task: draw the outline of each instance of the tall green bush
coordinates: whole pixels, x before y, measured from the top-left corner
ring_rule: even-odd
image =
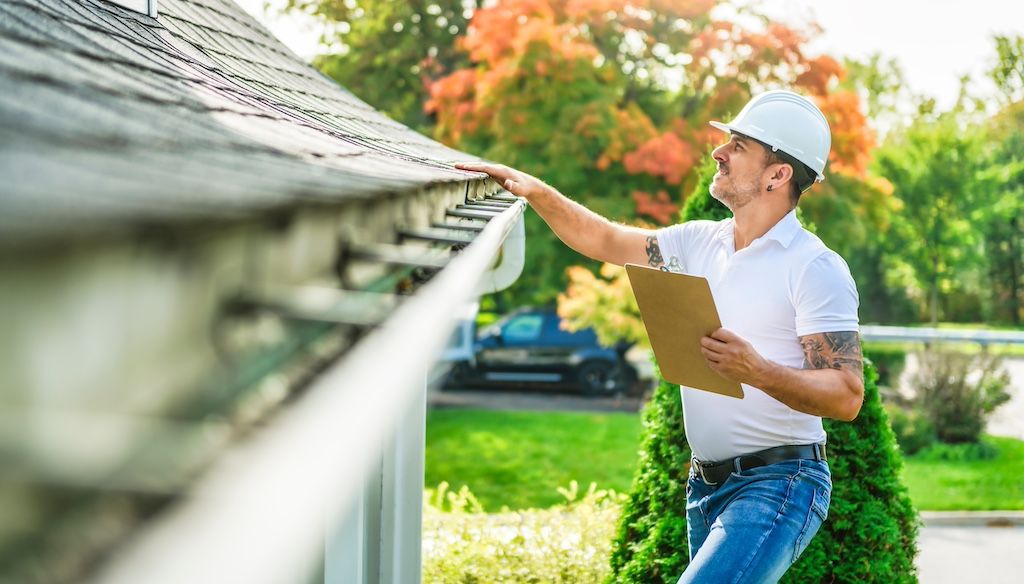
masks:
[[[787,573],[783,581],[794,583],[817,582],[868,582],[891,583],[916,581],[914,561],[919,519],[900,476],[903,463],[877,388],[877,373],[870,360],[865,360],[865,403],[853,423],[824,420],[828,439],[829,462],[833,478],[833,491],[829,517],[818,534],[798,561]]]
[[[858,417],[852,424],[825,420],[834,485],[830,516],[798,562],[786,573],[785,582],[912,582],[916,580],[914,564],[918,520],[900,476],[902,461],[878,393],[876,372],[869,360],[865,360],[865,402]],[[639,462],[612,548],[610,582],[674,583],[688,563],[685,511],[685,489],[690,453],[682,422],[682,408],[678,387],[662,379],[643,413],[643,432]],[[703,178],[684,209],[684,220],[726,217],[729,213],[708,195],[709,165],[703,166]]]
[[[684,431],[679,387],[662,379],[642,412],[643,432],[637,470],[621,516],[610,559],[611,576],[607,582],[675,582],[688,563],[688,552],[685,515],[686,501],[685,487],[691,453]]]

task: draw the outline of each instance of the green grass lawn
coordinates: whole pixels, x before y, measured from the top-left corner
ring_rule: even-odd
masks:
[[[550,506],[564,500],[556,490],[575,479],[583,489],[592,481],[600,488],[626,492],[631,482],[641,433],[640,418],[635,414],[607,414],[548,412],[501,412],[455,409],[429,411],[427,425],[426,486],[433,487],[446,480],[454,490],[466,484],[488,511],[498,511],[503,505],[515,509]],[[943,510],[1024,509],[1024,442],[1006,438],[986,438],[1000,450],[996,459],[965,462],[908,459],[904,474],[914,504],[921,510]]]
[[[447,480],[453,490],[467,484],[487,511],[497,511],[503,504],[513,509],[548,506],[565,501],[556,488],[568,486],[570,480],[577,480],[583,490],[593,481],[601,488],[625,492],[630,485],[640,437],[640,421],[638,415],[622,413],[503,412],[454,409],[430,410],[428,415],[425,483],[428,488]]]
[[[915,505],[922,510],[1024,510],[1024,441],[998,437],[986,437],[985,441],[999,449],[997,457],[990,460],[960,461],[939,461],[908,458],[904,468],[904,477]]]

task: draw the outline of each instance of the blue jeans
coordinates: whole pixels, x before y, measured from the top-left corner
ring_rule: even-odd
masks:
[[[827,462],[810,460],[790,460],[731,474],[727,480],[715,486],[708,485],[691,471],[687,486],[687,522],[690,562],[678,583],[752,583],[777,582],[804,550],[827,517],[831,493],[831,476]]]

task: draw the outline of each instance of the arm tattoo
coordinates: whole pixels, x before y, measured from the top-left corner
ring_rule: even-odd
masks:
[[[798,337],[805,354],[804,369],[846,369],[852,371],[863,383],[863,359],[858,332],[825,332]]]
[[[646,238],[646,245],[645,249],[647,253],[649,266],[654,267],[660,267],[664,265],[664,261],[656,235],[651,235]]]

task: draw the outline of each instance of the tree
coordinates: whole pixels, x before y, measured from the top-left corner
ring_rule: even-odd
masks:
[[[993,38],[996,45],[997,60],[995,66],[987,73],[998,88],[997,98],[1002,104],[1007,105],[1024,101],[1024,36],[1001,36],[997,35]]]
[[[987,136],[992,147],[987,165],[986,178],[991,190],[984,204],[978,207],[976,220],[981,225],[985,239],[985,257],[987,261],[992,304],[991,315],[994,319],[1011,322],[1019,326],[1024,318],[1024,211],[1024,136],[1020,132],[1024,119],[1024,37],[996,37],[997,63],[988,74],[997,85],[997,100],[1004,106],[989,122]]]
[[[809,57],[803,49],[815,29],[799,30],[769,21],[750,6],[729,6],[733,0],[570,0],[497,0],[481,8],[477,0],[394,2],[386,0],[290,0],[290,8],[313,14],[332,24],[329,46],[340,48],[317,58],[317,66],[380,110],[457,148],[503,162],[540,176],[601,214],[618,221],[670,223],[696,180],[692,170],[708,147],[722,138],[706,121],[734,115],[755,91],[776,86],[797,87],[817,98],[837,131],[833,166],[844,172],[860,173],[872,141],[853,94],[836,85],[844,67],[827,56]],[[527,261],[537,268],[522,276],[513,290],[503,294],[516,302],[549,303],[563,287],[566,268],[581,259],[558,242],[538,217],[527,217]]]
[[[862,119],[856,116],[856,97],[830,91],[843,68],[831,58],[804,55],[805,33],[761,19],[751,11],[735,22],[712,17],[711,7],[728,2],[685,2],[606,0],[563,2],[552,0],[502,0],[476,11],[461,44],[471,64],[433,83],[427,109],[436,115],[435,136],[448,144],[505,163],[544,178],[575,199],[613,220],[633,222],[639,219],[659,225],[671,222],[696,176],[692,171],[708,147],[723,137],[706,122],[736,113],[755,89],[773,85],[798,86],[818,98],[838,129],[836,163],[848,172],[858,172],[865,166],[864,151],[872,143]],[[538,268],[522,276],[510,293],[521,301],[548,302],[564,287],[564,270],[581,259],[561,245],[537,217],[527,218],[527,261]]]
[[[427,134],[432,132],[434,119],[423,110],[433,82],[467,63],[464,53],[457,48],[456,41],[466,31],[470,17],[477,4],[476,0],[395,1],[391,0],[288,0],[288,9],[310,14],[332,25],[322,41],[332,52],[319,55],[314,61],[315,66],[365,101],[399,122]]]
[[[988,136],[994,143],[985,174],[985,182],[990,188],[984,203],[976,208],[974,220],[982,231],[985,241],[985,258],[988,268],[988,290],[990,294],[991,306],[988,316],[993,320],[1008,322],[1018,326],[1024,321],[1024,135],[1019,131],[1024,123],[1024,100],[1008,106],[991,120]]]
[[[876,171],[893,185],[893,191],[902,203],[901,212],[893,216],[893,230],[890,250],[897,251],[899,260],[909,267],[914,283],[922,293],[920,299],[934,325],[943,314],[941,296],[969,289],[972,280],[976,281],[981,268],[981,238],[971,224],[970,217],[986,187],[979,183],[982,161],[981,136],[973,129],[964,127],[954,111],[930,119],[925,116],[877,151]]]

